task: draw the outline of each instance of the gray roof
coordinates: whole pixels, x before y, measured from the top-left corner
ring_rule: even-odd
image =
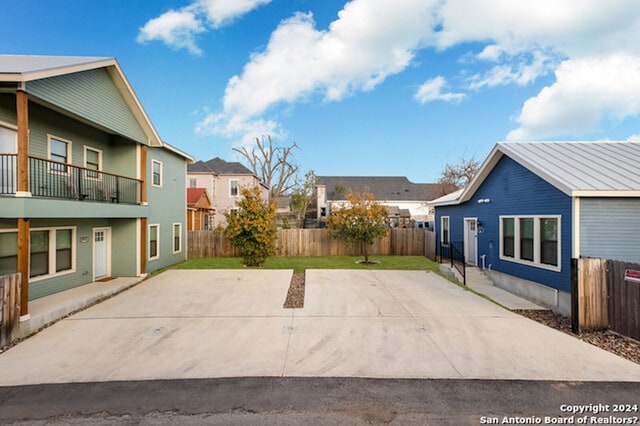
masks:
[[[403,176],[390,177],[378,176],[316,176],[316,185],[324,185],[326,188],[327,200],[340,200],[346,198],[346,193],[340,195],[340,191],[336,191],[336,187],[340,187],[357,192],[361,192],[366,189],[375,196],[376,199],[382,201],[425,201],[433,199],[437,195],[439,186],[437,184],[425,183],[413,183]]]
[[[211,173],[219,175],[249,175],[254,176],[253,172],[239,162],[228,162],[217,157],[216,157],[205,162],[201,161],[198,161],[193,164],[189,164],[187,169],[188,173]]]
[[[102,57],[53,56],[21,55],[3,55],[0,55],[0,75],[4,76],[3,80],[10,79],[12,75],[17,80],[23,80],[25,75],[34,74],[64,72],[70,68],[100,66],[106,61],[114,61],[114,58]]]
[[[620,141],[596,141],[594,142],[502,142],[497,144],[482,165],[478,173],[464,190],[458,193],[459,197],[446,196],[433,201],[432,205],[445,205],[462,203],[469,200],[504,154],[571,197],[589,196],[640,197],[640,142]]]
[[[640,142],[624,142],[601,141],[597,142],[528,142],[524,143],[506,142],[498,144],[500,151],[507,155],[561,190],[568,194],[578,191],[633,191],[640,190]]]

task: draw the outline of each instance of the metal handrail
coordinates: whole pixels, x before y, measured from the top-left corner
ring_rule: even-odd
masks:
[[[447,243],[439,242],[440,263],[443,263],[443,258],[449,260],[451,267],[456,269],[462,275],[463,285],[466,285],[466,260],[464,254],[464,242],[449,242]]]
[[[29,189],[33,197],[53,198],[135,205],[141,203],[141,194],[142,180],[119,175],[33,156],[29,156]],[[17,179],[16,154],[0,154],[0,194],[15,194],[17,187]]]

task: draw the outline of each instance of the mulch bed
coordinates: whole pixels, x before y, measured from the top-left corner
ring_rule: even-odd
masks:
[[[303,273],[301,274],[293,274],[287,296],[283,306],[285,308],[298,309],[304,307],[305,283],[305,274]]]
[[[552,328],[573,336],[593,345],[634,362],[640,364],[640,342],[606,330],[600,331],[596,331],[582,332],[578,335],[571,332],[571,323],[570,318],[559,315],[549,310],[514,310],[514,312]],[[293,274],[290,286],[288,290],[287,297],[283,306],[285,308],[294,308],[298,309],[304,307],[305,283],[305,274]]]
[[[634,340],[607,330],[597,331],[583,331],[579,334],[572,333],[571,328],[571,322],[570,318],[559,315],[549,310],[514,310],[514,312],[575,337],[607,351],[634,362],[640,364],[640,343]]]

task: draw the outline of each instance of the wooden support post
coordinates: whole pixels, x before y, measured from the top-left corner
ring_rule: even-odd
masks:
[[[17,265],[17,269],[21,276],[21,290],[20,315],[24,316],[29,314],[28,306],[29,292],[29,260],[30,252],[29,248],[30,228],[29,219],[19,218],[18,221],[18,242]]]
[[[28,158],[29,152],[29,129],[28,106],[28,96],[26,92],[18,90],[16,93],[17,132],[18,148],[17,160],[18,180],[18,193],[23,196],[29,194],[29,172],[28,174],[29,162]]]

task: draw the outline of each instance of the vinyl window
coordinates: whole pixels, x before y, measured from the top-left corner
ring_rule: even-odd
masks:
[[[238,180],[231,180],[229,181],[230,195],[233,197],[238,196]]]
[[[561,246],[561,237],[560,216],[500,216],[500,259],[535,266],[558,271],[560,270]]]
[[[30,278],[44,278],[64,273],[73,272],[75,268],[74,256],[75,250],[75,227],[63,228],[35,229],[30,232],[30,251],[29,274]]]
[[[61,138],[49,135],[48,138],[48,158],[52,161],[59,163],[71,164],[71,141],[65,140]],[[51,163],[48,169],[53,172],[64,173],[69,173],[68,167],[62,164],[55,164]]]
[[[442,216],[441,219],[441,243],[444,244],[449,244],[450,242],[450,217],[448,216]]]
[[[0,232],[0,275],[12,274],[17,272],[17,260],[18,244],[17,240],[18,234],[14,231],[9,232]]]
[[[173,226],[173,252],[174,254],[178,253],[182,251],[182,224],[180,223],[174,223]]]
[[[161,162],[156,160],[152,160],[152,185],[157,187],[161,187],[162,185],[162,164]]]
[[[98,172],[102,170],[102,152],[103,151],[86,146],[84,148],[84,167],[89,170],[86,171],[86,177],[89,179],[100,180],[102,175]]]
[[[153,225],[149,225],[148,239],[148,243],[149,259],[150,260],[158,259],[160,257],[159,244],[159,239],[160,225],[155,224]]]

